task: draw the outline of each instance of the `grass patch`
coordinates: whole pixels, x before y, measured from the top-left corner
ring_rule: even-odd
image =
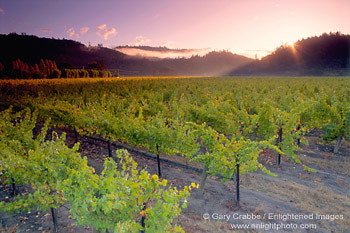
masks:
[[[317,188],[315,188],[305,185],[300,184],[285,178],[282,180],[278,180],[264,179],[264,177],[258,174],[249,174],[249,173],[242,176],[242,186],[247,189],[263,193],[269,196],[286,202],[303,211],[310,213],[326,215],[335,215],[339,214],[344,216],[344,220],[334,220],[338,224],[334,224],[327,220],[317,220],[318,225],[335,232],[347,232],[350,228],[350,220],[348,216],[350,216],[350,197],[343,195],[339,195],[321,184],[317,182]]]
[[[316,165],[316,166],[324,168],[322,169],[325,170],[330,170],[335,171],[339,174],[345,175],[346,176],[350,176],[350,162],[348,161],[338,161],[325,159],[315,158],[309,156],[303,157],[305,156],[300,156],[300,160],[301,160],[303,164],[307,164],[311,167]]]

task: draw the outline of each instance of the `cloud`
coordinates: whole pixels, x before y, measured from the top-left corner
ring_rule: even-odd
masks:
[[[101,31],[103,31],[106,27],[107,25],[106,24],[102,24],[102,25],[97,26],[96,30],[96,34],[101,35]]]
[[[84,27],[80,29],[80,34],[82,35],[86,34],[89,30],[89,27]]]
[[[68,33],[69,37],[73,37],[75,35],[75,31],[73,27],[71,28],[69,28],[66,32]]]
[[[148,39],[143,36],[137,36],[135,39],[135,41],[127,45],[132,46],[139,46],[147,44],[151,42],[152,41]]]
[[[277,3],[273,6],[278,7],[280,7],[280,5],[281,4]]]
[[[55,32],[51,29],[48,29],[45,28],[41,29],[41,32],[46,33],[51,33]]]
[[[87,33],[89,29],[88,27],[84,27],[80,29],[80,34],[75,32],[75,31],[74,27],[72,27],[68,29],[67,28],[66,32],[69,36],[71,38],[76,37],[74,38],[79,39],[81,35],[83,35]],[[42,32],[51,32],[49,33],[53,32],[52,30],[48,29],[42,29]]]
[[[0,8],[0,13],[4,14],[5,12],[5,10]]]
[[[110,39],[108,38],[110,37],[116,34],[117,34],[117,32],[115,28],[110,28],[112,29],[105,30],[103,34],[103,38],[106,40]]]
[[[97,26],[96,30],[96,34],[103,37],[105,41],[106,40],[107,40],[114,35],[116,35],[118,33],[115,28],[113,28],[107,29],[107,25],[106,24],[102,24],[98,26]]]

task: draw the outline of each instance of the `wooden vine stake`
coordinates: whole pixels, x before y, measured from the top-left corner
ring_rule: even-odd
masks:
[[[57,216],[56,212],[54,208],[51,208],[51,213],[54,226],[54,232],[58,232],[58,225]]]
[[[158,143],[156,146],[157,153],[157,157],[158,171],[158,175],[160,179],[162,176],[160,163],[159,148]]]
[[[146,207],[146,203],[144,203],[142,210],[142,214],[140,223],[142,228],[142,230],[140,230],[140,233],[145,233],[145,222],[146,216],[145,218],[146,214],[145,216]]]
[[[204,164],[202,173],[200,182],[199,187],[198,194],[199,192],[200,197],[203,197],[204,193],[204,187],[208,174],[207,175],[208,167]]]
[[[282,140],[282,132],[283,134],[282,130],[282,127],[280,127],[278,133],[277,144],[278,146],[278,143],[282,142],[283,138]],[[279,166],[281,163],[281,154],[278,153],[277,156],[277,165]],[[281,149],[280,146],[279,149]]]
[[[108,146],[108,153],[110,158],[112,158],[112,154],[111,143],[111,139],[109,138],[107,142]]]
[[[235,175],[236,181],[236,202],[235,206],[238,207],[240,204],[240,167],[239,160],[236,156],[236,173],[235,171],[236,177]]]
[[[11,183],[12,189],[12,194],[11,192],[12,196],[16,196],[17,195],[17,191],[15,181],[13,178],[11,178],[12,184]]]
[[[343,136],[341,133],[340,136],[339,134],[336,140],[336,144],[333,151],[334,153],[338,153],[339,151],[339,150]]]
[[[300,147],[301,141],[300,139],[301,133],[299,133],[299,137],[297,139],[297,146]],[[299,132],[301,128],[301,126],[299,123],[296,129],[298,133]]]
[[[78,143],[78,134],[76,129],[74,126],[74,132],[75,140],[75,144]]]

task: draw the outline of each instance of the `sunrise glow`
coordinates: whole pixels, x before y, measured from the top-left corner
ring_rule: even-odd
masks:
[[[48,1],[44,0],[24,1],[0,1],[0,33],[5,34],[13,32],[31,34],[43,37],[63,38],[76,40],[88,45],[102,44],[106,47],[114,47],[118,45],[136,45],[165,46],[173,48],[216,50],[223,49],[254,58],[256,56],[261,57],[270,53],[278,47],[286,43],[290,44],[300,39],[321,34],[325,32],[334,32],[339,31],[345,34],[350,33],[350,2],[346,0],[312,0],[308,1],[300,0],[293,1],[275,0],[248,1],[228,0],[213,1],[209,0],[179,1],[166,0],[134,1],[94,1],[90,0],[64,1]]]

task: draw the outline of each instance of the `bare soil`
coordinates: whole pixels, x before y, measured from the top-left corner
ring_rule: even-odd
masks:
[[[188,206],[175,221],[175,224],[181,225],[186,232],[300,232],[349,232],[350,226],[350,143],[343,141],[339,153],[335,154],[332,151],[334,144],[320,144],[321,131],[316,130],[308,134],[309,146],[302,146],[301,150],[297,152],[303,164],[315,169],[316,173],[304,171],[303,166],[289,161],[287,158],[282,158],[281,166],[276,166],[276,155],[265,150],[260,159],[267,168],[279,176],[275,178],[258,171],[241,176],[241,201],[239,206],[235,206],[235,183],[231,181],[221,184],[219,177],[209,176],[205,188],[205,193],[202,198],[194,191],[188,201]],[[51,212],[31,211],[12,214],[0,212],[0,232],[53,232],[53,226]],[[201,169],[201,165],[197,163],[189,163],[181,157],[162,155],[161,158],[170,162],[162,161],[162,174],[173,186],[182,187],[193,182],[199,183],[200,175],[196,169]],[[108,156],[107,144],[98,138],[79,136],[80,148],[80,153],[88,158],[88,164],[95,168],[96,173],[100,173],[103,168],[103,159]],[[146,169],[153,174],[157,174],[157,164],[154,156],[141,149],[133,148],[127,145],[116,142],[112,145],[114,151],[119,148],[128,148],[140,169]],[[69,206],[64,205],[57,210],[59,227],[59,232],[94,232],[91,227],[77,226],[69,214]],[[0,199],[10,198],[10,187],[0,185]],[[71,146],[74,142],[74,133],[68,129],[60,129],[59,132],[65,131],[67,135],[67,144]],[[250,229],[238,230],[234,224],[246,224]],[[27,187],[18,187],[21,193],[27,191]],[[185,169],[191,167],[195,169]]]

